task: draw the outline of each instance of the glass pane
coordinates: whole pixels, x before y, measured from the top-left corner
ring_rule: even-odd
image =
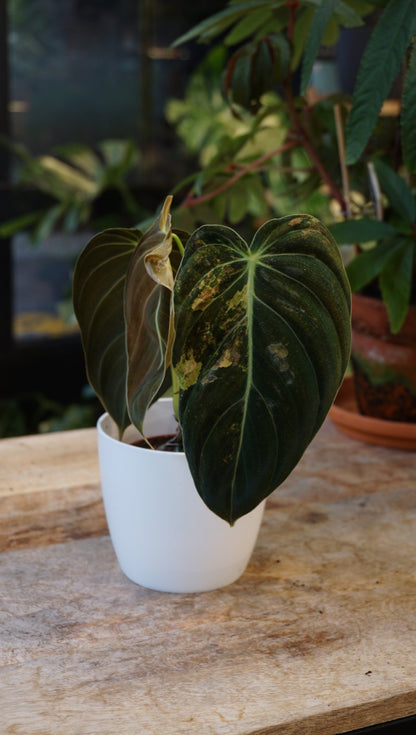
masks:
[[[74,332],[77,328],[73,318],[71,299],[71,279],[73,264],[78,253],[86,239],[82,234],[69,235],[64,233],[55,233],[35,247],[26,234],[20,234],[14,237],[12,243],[14,310],[14,334],[17,339],[41,336],[57,337]]]
[[[34,157],[56,154],[56,147],[70,143],[82,143],[96,150],[101,141],[112,139],[132,139],[139,152],[138,162],[126,175],[134,193],[145,191],[151,204],[161,200],[166,190],[180,177],[180,151],[164,118],[164,107],[168,98],[182,95],[188,74],[201,48],[171,49],[171,43],[181,33],[214,9],[212,2],[199,2],[196,8],[184,2],[172,3],[164,0],[9,0],[10,109],[12,138],[23,145],[30,156],[31,170],[19,210],[22,215],[38,211],[50,212],[52,206],[63,203],[56,194],[61,185],[68,188],[67,171],[58,171],[58,185],[55,179],[51,186],[49,170],[33,175]],[[69,294],[71,270],[77,253],[91,231],[91,211],[96,217],[94,194],[81,211],[79,205],[56,215],[56,223],[47,237],[41,235],[35,247],[25,233],[13,237],[15,330],[18,337],[44,330],[51,335],[73,326],[59,323]],[[97,224],[135,225],[141,210],[107,193],[100,200]],[[99,186],[100,175],[82,168],[81,175],[92,178],[92,186]],[[113,149],[105,155],[101,148],[97,155],[100,165],[111,160]],[[113,209],[125,216],[125,221],[111,221]],[[17,155],[13,163],[15,174],[22,168]],[[77,230],[76,236],[61,230]],[[43,233],[48,223],[46,219],[42,223]]]

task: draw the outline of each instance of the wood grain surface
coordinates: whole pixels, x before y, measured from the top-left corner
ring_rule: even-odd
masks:
[[[102,535],[107,529],[101,498],[95,430],[81,430],[0,440],[0,551],[30,546],[31,548],[73,539]]]
[[[218,591],[194,595],[161,594],[132,584],[120,571],[108,536],[100,494],[94,429],[0,441],[0,735],[331,735],[416,713],[416,454],[365,445],[339,434],[328,420],[291,476],[269,500],[259,538],[248,570],[237,583]]]

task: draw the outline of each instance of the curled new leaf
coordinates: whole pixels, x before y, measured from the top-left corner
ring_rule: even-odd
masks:
[[[172,310],[172,292],[174,276],[170,259],[172,248],[172,234],[170,208],[172,197],[167,197],[160,215],[142,238],[131,260],[127,276],[125,298],[126,342],[128,356],[127,395],[129,413],[133,422],[141,432],[146,411],[162,384],[169,364],[174,334]]]
[[[294,467],[325,418],[342,380],[349,356],[350,342],[350,290],[337,245],[327,229],[312,216],[302,215],[269,221],[257,232],[250,246],[232,229],[222,226],[203,226],[190,237],[175,284],[175,316],[176,332],[173,361],[180,385],[179,413],[186,455],[198,491],[205,502],[213,511],[231,523],[252,509],[281,483]]]

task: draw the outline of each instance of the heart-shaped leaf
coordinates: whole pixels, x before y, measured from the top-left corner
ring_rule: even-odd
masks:
[[[143,235],[139,230],[113,229],[107,230],[92,238],[79,257],[75,268],[73,282],[73,297],[74,309],[80,328],[89,382],[106,409],[118,426],[121,434],[130,422],[127,411],[126,390],[127,358],[125,344],[124,294],[126,275],[131,258]]]
[[[174,277],[181,257],[176,249],[172,255],[172,238],[170,208],[172,197],[168,197],[159,216],[144,235],[138,230],[109,229],[93,238],[78,259],[74,275],[74,307],[81,331],[89,382],[118,426],[121,435],[131,421],[141,430],[145,412],[165,383],[166,369],[169,364],[174,333],[172,309],[172,292]]]
[[[233,230],[224,226],[203,226],[193,234],[187,244],[174,289],[176,335],[173,353],[173,361],[180,385],[179,413],[186,455],[198,491],[208,507],[230,523],[251,510],[284,480],[297,463],[326,416],[342,380],[349,356],[350,342],[350,290],[336,242],[325,227],[312,216],[302,215],[269,221],[257,232],[250,246]]]

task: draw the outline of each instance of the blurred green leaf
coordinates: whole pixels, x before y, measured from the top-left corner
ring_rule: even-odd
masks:
[[[246,2],[231,3],[223,10],[202,21],[174,41],[173,46],[175,47],[194,39],[199,38],[199,42],[205,42],[211,40],[225,31],[230,25],[246,15],[248,11],[253,11],[257,13],[260,9],[269,7],[278,4],[284,4],[283,1],[275,0],[274,3],[269,0],[264,2],[257,0],[250,0]]]
[[[91,178],[95,178],[99,176],[102,166],[102,164],[94,151],[89,147],[85,145],[77,143],[68,143],[59,146],[55,149],[56,155],[60,156],[67,160],[71,165],[78,168]]]
[[[347,149],[346,154],[347,163],[351,164],[357,161],[361,154],[376,123],[382,104],[386,97],[397,74],[414,32],[416,12],[416,0],[390,0],[378,21],[366,48],[361,62],[353,96],[352,107],[346,130]]]
[[[68,191],[73,192],[80,192],[89,197],[96,197],[99,191],[99,186],[97,182],[92,179],[68,164],[50,155],[40,156],[38,162],[44,173],[49,178],[51,188],[51,192],[53,195],[53,187],[55,182],[65,186]],[[45,178],[46,183],[48,178]]]
[[[246,16],[242,17],[240,21],[236,23],[231,32],[226,36],[225,43],[228,45],[234,45],[241,42],[246,38],[254,35],[258,28],[262,27],[270,18],[272,16],[272,12],[270,8],[262,8],[256,11],[255,10]]]
[[[402,114],[401,118],[402,126],[402,140],[404,161],[407,168],[411,173],[416,173],[416,126],[415,122],[416,106],[416,43],[414,43],[410,57],[408,68],[405,78],[402,99]]]
[[[366,2],[355,2],[339,0],[335,8],[335,14],[337,21],[347,28],[354,28],[363,25],[362,17],[370,13],[373,9],[371,4]]]
[[[81,221],[83,209],[78,203],[70,203],[66,208],[66,210],[63,222],[63,228],[65,232],[72,233],[76,231]]]
[[[227,199],[228,207],[228,218],[231,224],[236,224],[242,221],[247,214],[249,201],[249,189],[250,185],[249,181],[240,180],[239,182],[232,187],[228,193]]]
[[[330,231],[340,245],[345,244],[359,244],[381,239],[392,235],[397,231],[389,224],[385,222],[367,218],[357,220],[353,219],[334,224],[329,226]]]
[[[412,223],[416,220],[416,202],[414,194],[403,178],[396,173],[390,166],[377,159],[374,163],[375,168],[382,192],[386,195],[392,207],[399,216]]]
[[[0,238],[8,238],[19,232],[23,231],[31,227],[36,223],[37,223],[42,216],[42,212],[31,212],[12,219],[1,224],[0,225]]]
[[[352,291],[355,292],[360,290],[367,284],[374,280],[380,274],[386,263],[400,242],[397,238],[390,238],[379,243],[371,248],[356,256],[347,266],[347,271]]]
[[[293,36],[293,48],[291,66],[292,72],[297,68],[303,57],[306,42],[309,36],[310,29],[315,16],[315,12],[313,7],[308,7],[302,11],[300,11],[298,18],[295,24]]]
[[[339,0],[329,0],[320,4],[317,8],[311,24],[306,43],[301,72],[301,94],[304,95],[310,81],[313,66],[320,48],[325,30]]]
[[[65,206],[62,204],[58,204],[48,209],[40,218],[32,232],[32,240],[37,243],[41,242],[49,236],[55,227],[65,210]]]
[[[265,191],[259,174],[252,174],[250,177],[248,189],[248,209],[249,213],[258,218],[266,218],[269,213],[269,207],[266,200]]]
[[[399,243],[386,261],[380,276],[380,285],[382,296],[388,312],[392,332],[397,333],[400,329],[406,316],[410,301],[413,275],[413,262],[416,250],[414,243],[404,239],[400,245]]]

